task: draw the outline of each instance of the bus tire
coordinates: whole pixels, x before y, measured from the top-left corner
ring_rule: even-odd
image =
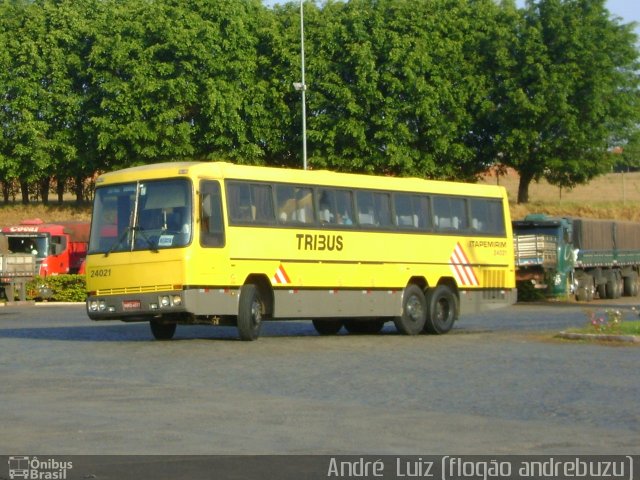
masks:
[[[458,316],[458,301],[454,292],[447,285],[438,285],[437,287],[428,290],[426,295],[427,311],[427,316],[425,326],[425,331],[432,334],[444,334],[450,331]]]
[[[155,339],[163,341],[172,339],[175,333],[177,324],[175,323],[163,323],[156,320],[150,320],[150,328],[153,335]]]
[[[314,319],[312,322],[314,327],[318,334],[323,335],[334,335],[338,333],[343,326],[343,322],[340,320],[327,320]]]
[[[345,327],[347,331],[351,334],[377,334],[383,329],[385,321],[382,319],[377,319],[373,319],[359,320],[348,320],[344,322]]]
[[[244,284],[240,291],[239,305],[237,321],[237,326],[240,339],[244,341],[251,341],[256,340],[259,336],[265,309],[264,302],[257,286],[253,284]]]
[[[411,284],[405,289],[403,295],[402,308],[402,312],[400,316],[394,318],[394,324],[399,332],[406,335],[418,335],[424,328],[427,315],[427,306],[425,296],[422,289],[416,285]]]

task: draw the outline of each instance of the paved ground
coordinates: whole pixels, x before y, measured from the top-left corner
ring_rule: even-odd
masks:
[[[174,342],[153,342],[147,324],[95,323],[86,318],[83,306],[42,306],[0,307],[0,417],[1,421],[0,454],[248,454],[525,454],[640,453],[639,381],[640,347],[591,344],[553,340],[552,333],[570,325],[586,323],[585,308],[575,304],[519,305],[494,313],[463,318],[449,335],[409,337],[397,335],[390,324],[381,335],[319,337],[308,322],[268,324],[258,342],[237,342],[234,327],[179,327]],[[588,308],[606,308],[597,302]]]

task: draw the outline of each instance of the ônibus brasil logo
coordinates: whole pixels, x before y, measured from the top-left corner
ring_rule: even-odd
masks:
[[[67,477],[67,471],[73,468],[72,462],[68,461],[59,461],[51,458],[43,459],[39,459],[35,456],[31,457],[27,456],[10,456],[8,460],[9,472],[9,479],[16,479],[45,480],[65,480]]]

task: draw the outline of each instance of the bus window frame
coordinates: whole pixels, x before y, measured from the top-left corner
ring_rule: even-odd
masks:
[[[501,198],[469,195],[461,195],[427,192],[371,189],[367,188],[351,188],[339,186],[290,182],[244,180],[235,178],[224,179],[224,194],[226,205],[226,221],[229,226],[308,229],[338,230],[347,229],[356,232],[376,231],[403,234],[483,236],[487,237],[504,238],[507,234],[505,224],[502,231],[481,231],[473,229],[472,222],[471,204],[473,201],[492,202],[500,206],[497,210],[502,212],[501,216],[504,220],[504,206]],[[238,184],[250,187],[254,185],[268,187],[270,191],[271,210],[273,215],[269,221],[259,220],[245,220],[233,219],[231,214],[232,206],[229,187]],[[280,186],[296,189],[310,189],[313,197],[314,222],[290,221],[283,221],[278,218],[278,200],[277,191]],[[388,200],[390,219],[390,225],[378,225],[359,222],[358,194],[368,195],[373,203],[371,208],[376,209],[376,195],[385,196]],[[423,219],[426,225],[420,227],[420,217],[417,226],[399,224],[396,213],[396,197],[402,195],[410,196],[413,202],[426,202],[429,210]],[[335,218],[337,206],[336,192],[347,192],[351,198],[352,217],[351,224],[336,223],[336,220],[327,221],[323,219],[321,200],[323,192],[331,192],[331,205],[330,212]],[[452,226],[447,227],[439,227],[436,222],[436,214],[435,203],[440,199],[448,200],[450,205],[452,201],[458,203],[458,213],[463,215],[459,219],[460,224],[457,229]],[[376,211],[372,215],[377,218]],[[454,208],[451,212],[456,213]]]
[[[199,208],[198,216],[199,230],[199,243],[202,248],[224,248],[226,245],[226,232],[225,223],[226,225],[224,202],[223,203],[224,192],[222,188],[220,180],[216,179],[211,179],[201,178],[199,181],[199,188],[197,193]],[[204,225],[204,212],[205,208],[204,203],[206,196],[214,194],[209,192],[204,192],[204,186],[210,184],[217,186],[217,194],[219,198],[219,211],[221,226],[221,232],[218,234],[222,237],[219,243],[208,241],[217,234],[211,233],[208,228],[205,232]],[[208,218],[214,217],[209,213]]]

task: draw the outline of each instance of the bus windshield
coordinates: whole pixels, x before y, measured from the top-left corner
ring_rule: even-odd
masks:
[[[135,182],[96,188],[89,248],[89,253],[103,253],[107,255],[115,252],[147,250],[156,252],[161,249],[187,246],[191,242],[192,226],[191,190],[189,181],[182,179],[170,179],[153,181]]]

